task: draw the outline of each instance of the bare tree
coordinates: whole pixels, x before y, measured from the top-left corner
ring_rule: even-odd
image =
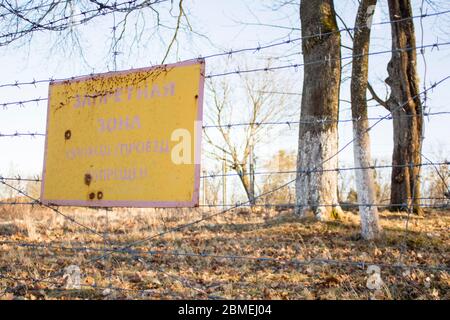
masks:
[[[370,42],[371,20],[376,6],[377,0],[362,0],[359,5],[358,11],[355,23],[355,29],[353,43],[353,62],[351,82],[351,98],[352,106],[354,158],[355,167],[361,167],[367,169],[356,169],[356,186],[358,197],[360,215],[361,219],[362,237],[369,240],[378,238],[380,232],[380,228],[378,218],[378,210],[375,205],[376,199],[373,170],[368,169],[372,164],[370,148],[370,139],[368,129],[369,125],[367,107],[368,67],[369,56],[368,55]]]
[[[0,38],[0,47],[9,45],[13,43],[22,44],[28,43],[38,31],[43,31],[50,35],[56,35],[56,39],[50,47],[65,50],[78,51],[84,59],[80,27],[86,26],[95,21],[103,22],[108,21],[106,16],[111,16],[113,24],[110,39],[109,53],[115,57],[119,53],[119,44],[125,37],[130,29],[130,48],[138,47],[144,34],[161,35],[162,31],[167,31],[172,33],[168,42],[160,38],[166,49],[161,64],[165,61],[174,45],[181,30],[185,30],[194,33],[183,5],[183,0],[174,1],[162,0],[134,0],[122,1],[82,0],[78,1],[64,0],[59,1],[49,0],[28,1],[22,2],[6,0],[0,2],[0,27],[2,31]],[[148,27],[148,21],[153,21],[154,32],[144,32]],[[176,9],[178,14],[173,13]]]
[[[326,219],[339,213],[340,209],[338,202],[337,188],[338,180],[336,171],[326,169],[335,169],[338,163],[336,154],[338,146],[338,133],[337,126],[339,94],[341,78],[341,56],[340,47],[341,39],[337,24],[333,0],[302,0],[300,6],[300,16],[303,41],[302,46],[305,66],[302,95],[298,151],[297,166],[298,171],[296,181],[296,212],[302,216],[308,210],[312,210],[318,219]],[[318,169],[311,172],[307,169]]]
[[[205,141],[214,148],[207,155],[217,160],[224,161],[228,167],[237,173],[250,204],[255,204],[255,183],[252,166],[255,160],[255,149],[273,127],[269,122],[274,122],[282,118],[284,114],[287,96],[277,94],[277,88],[278,82],[268,73],[257,77],[246,76],[242,77],[242,95],[225,79],[218,82],[208,82],[207,84],[211,97],[210,113],[206,115],[215,128],[205,128]],[[230,121],[232,113],[237,114],[242,125],[233,125]],[[213,133],[211,129],[217,129]],[[287,85],[282,83],[285,88]]]
[[[415,213],[421,213],[420,200],[420,182],[422,137],[423,115],[421,100],[419,94],[419,82],[416,69],[417,62],[415,49],[416,45],[415,33],[410,0],[388,0],[389,12],[391,21],[392,45],[393,50],[391,59],[388,65],[388,77],[385,81],[391,87],[391,92],[385,107],[392,113],[393,123],[394,146],[392,160],[393,167],[391,177],[391,205],[393,210],[407,210],[411,203]]]

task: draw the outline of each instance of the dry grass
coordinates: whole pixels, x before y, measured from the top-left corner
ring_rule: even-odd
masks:
[[[0,294],[3,299],[21,298],[30,299],[143,299],[204,298],[211,297],[257,299],[449,299],[450,278],[448,272],[411,269],[387,268],[384,264],[448,265],[450,211],[430,211],[423,217],[410,216],[409,232],[405,233],[406,214],[381,212],[381,222],[385,231],[383,240],[371,243],[359,239],[359,222],[357,214],[345,213],[339,221],[319,222],[312,219],[300,220],[287,211],[281,213],[269,211],[256,213],[240,210],[221,215],[180,231],[170,233],[134,247],[140,254],[115,253],[94,262],[88,260],[101,256],[106,248],[118,247],[132,241],[137,241],[182,224],[188,223],[213,212],[200,210],[128,209],[111,211],[88,209],[63,208],[63,212],[108,238],[109,244],[97,234],[92,233],[49,210],[17,206],[0,209],[0,273],[20,280],[0,279]],[[312,263],[301,265],[285,262],[293,259],[302,260],[323,259],[364,262],[381,266],[381,275],[384,285],[375,291],[367,288],[367,266]],[[78,265],[81,270],[81,290],[65,290],[65,279],[60,275],[42,283],[25,279],[42,279],[71,265]],[[163,254],[144,254],[149,250],[176,251],[180,253],[198,253],[275,258],[283,261],[256,261],[245,259],[229,259],[217,257],[180,256]],[[7,242],[14,241],[44,245],[40,248],[20,247]],[[89,248],[89,250],[69,250],[69,248]]]

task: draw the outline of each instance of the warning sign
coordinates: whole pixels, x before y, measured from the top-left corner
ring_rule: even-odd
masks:
[[[52,82],[49,87],[47,127],[41,201],[46,204],[103,207],[125,206],[132,207],[173,207],[198,205],[203,92],[204,84],[204,59],[120,72],[114,72]]]

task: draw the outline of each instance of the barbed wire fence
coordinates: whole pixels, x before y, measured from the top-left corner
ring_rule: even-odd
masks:
[[[291,209],[300,205],[289,203],[259,203],[253,204],[249,201],[227,203],[225,198],[221,204],[200,204],[201,208],[225,208],[216,212],[202,211],[201,218],[171,227],[146,237],[118,245],[114,240],[110,231],[110,218],[109,211],[105,209],[103,231],[99,231],[73,217],[57,206],[43,204],[40,199],[29,194],[19,183],[25,182],[34,183],[42,182],[40,177],[31,178],[19,174],[12,176],[0,176],[0,184],[16,193],[21,199],[14,198],[0,201],[0,206],[21,206],[43,207],[103,241],[103,248],[85,245],[79,246],[69,246],[56,243],[41,243],[9,240],[0,241],[0,246],[28,249],[36,254],[35,250],[45,250],[58,255],[64,252],[74,257],[81,252],[94,255],[86,259],[78,266],[81,270],[103,260],[108,285],[78,283],[79,286],[105,291],[131,292],[149,296],[155,295],[153,291],[148,289],[131,289],[112,285],[112,275],[115,257],[124,255],[135,259],[164,256],[181,258],[210,259],[229,262],[244,261],[268,265],[292,266],[296,267],[312,265],[331,266],[345,266],[353,269],[364,270],[374,262],[348,259],[314,258],[305,259],[289,258],[275,258],[271,256],[230,254],[219,254],[204,250],[194,252],[175,250],[149,250],[139,247],[161,239],[168,234],[179,233],[192,227],[225,215],[235,215],[242,207],[254,207]],[[436,170],[444,185],[448,188],[445,178],[439,174],[438,166],[449,166],[450,162],[446,161],[433,162],[425,154],[421,155],[428,163],[414,164],[376,165],[365,167],[343,167],[327,169],[322,168],[324,163],[339,155],[353,143],[353,138],[331,156],[312,168],[302,168],[295,170],[281,170],[254,172],[255,175],[281,175],[333,171],[337,172],[415,166],[430,167]],[[28,276],[13,276],[13,270],[6,271],[0,267],[0,278],[18,286],[25,283],[53,285],[55,290],[68,291],[62,284],[61,280],[67,271],[66,266],[52,271],[45,276],[35,275],[30,272]],[[290,126],[311,123],[322,125],[330,122],[345,123],[359,121],[359,119],[339,119],[320,118],[305,120],[286,119],[286,121],[240,122],[229,123],[224,125],[204,124],[203,130],[223,127],[230,128],[255,125],[280,126]],[[122,6],[127,10],[133,10],[164,1],[128,1],[81,12],[78,16],[82,17],[78,23],[82,24],[97,17],[116,13]],[[39,30],[59,30],[73,23],[73,14],[46,23],[34,24],[33,28],[0,35],[0,46],[6,45],[15,39],[31,32]],[[245,53],[256,54],[267,49],[284,46],[303,41],[306,37],[299,37],[265,45],[260,45],[210,54],[200,58],[208,60],[219,57],[225,57]],[[262,68],[238,69],[217,73],[204,74],[206,79],[251,73],[272,72],[283,70],[298,70],[307,64],[296,63]],[[156,270],[198,295],[211,299],[220,299],[224,297],[207,292],[200,283],[166,272],[161,264],[151,263]],[[450,272],[449,265],[409,264],[403,263],[404,245],[398,263],[375,263],[380,267],[387,269],[402,270],[418,269],[433,272],[441,271]],[[421,44],[413,48],[406,48],[368,52],[367,55],[380,55],[400,51],[420,50],[423,57],[426,49],[434,50],[450,45],[450,42],[439,42],[424,44],[422,39]],[[51,78],[26,81],[16,81],[9,83],[0,84],[0,89],[9,87],[20,89],[25,86],[35,86],[52,83],[57,80],[72,80],[76,77],[60,79]],[[423,197],[419,206],[444,209],[449,207],[449,197],[444,194],[441,198]],[[0,102],[4,110],[14,106],[20,108],[46,101],[45,96],[28,99]],[[0,138],[15,138],[24,137],[35,138],[46,137],[44,132],[24,132],[16,131],[7,133],[0,132]],[[424,90],[412,99],[427,99],[427,93],[450,80],[450,75],[422,89]],[[256,195],[255,200],[262,200],[266,196],[289,187],[296,180],[294,179]],[[405,243],[413,204],[409,203],[389,204],[390,207],[410,207],[405,226]],[[421,7],[421,14],[407,19],[419,19],[448,14],[450,10],[432,13],[424,13]],[[368,128],[368,132],[381,122],[393,119],[391,113],[387,115],[368,119],[375,122]],[[221,178],[229,176],[240,176],[236,172],[226,174],[207,174],[200,176],[202,180]],[[450,115],[450,110],[441,112],[424,112],[423,116],[429,117]],[[385,206],[385,203],[354,203],[353,206]],[[169,290],[164,290],[164,295],[176,298],[181,296]],[[401,20],[379,22],[373,25],[399,23]],[[330,63],[329,59],[310,62],[309,64]],[[442,205],[438,206],[426,202],[430,200],[442,201]],[[336,203],[317,203],[316,206],[336,206]],[[16,13],[13,9],[9,8],[1,17]],[[345,28],[334,32],[352,32],[356,28]],[[341,56],[341,60],[352,60],[356,55]],[[10,288],[6,287],[0,295],[6,294]],[[320,33],[309,37],[322,36],[326,33]],[[402,108],[408,101],[397,107]],[[31,7],[25,10],[37,10]]]

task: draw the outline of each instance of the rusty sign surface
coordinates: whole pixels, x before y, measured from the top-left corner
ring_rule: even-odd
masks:
[[[61,81],[52,82],[49,87],[48,111],[41,201],[46,204],[101,207],[125,206],[130,207],[166,207],[197,206],[199,201],[200,159],[203,90],[205,61],[200,59],[170,65],[93,75]]]

